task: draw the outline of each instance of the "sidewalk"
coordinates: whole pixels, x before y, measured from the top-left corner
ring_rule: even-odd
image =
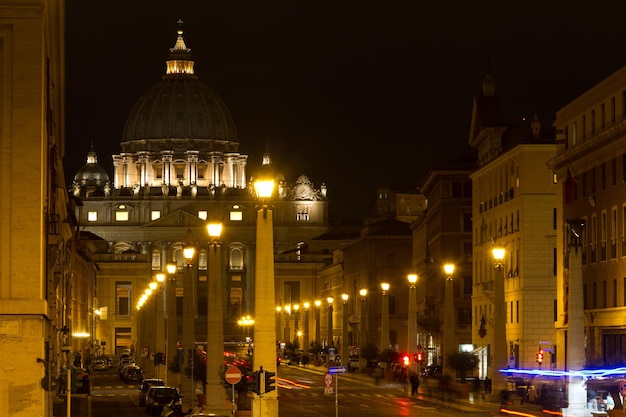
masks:
[[[418,394],[415,398],[406,393],[407,398],[426,403],[439,407],[443,406],[460,411],[469,412],[483,411],[484,412],[498,412],[500,408],[500,402],[498,396],[494,394],[488,395],[477,394],[470,392],[468,398],[449,397],[438,395],[429,395],[427,388],[422,382],[419,389]],[[374,378],[356,371],[338,375],[340,378],[349,380],[372,387],[376,387],[397,388],[401,393],[406,389],[403,385],[395,381],[391,382],[382,380],[378,385],[375,383]],[[531,412],[539,414],[540,412],[534,404],[520,404],[520,398],[515,395],[511,395],[511,399],[513,403],[509,407],[509,409],[518,411]],[[328,372],[328,368],[321,366],[315,366],[308,364],[306,366],[298,365],[283,365],[279,366],[297,366],[298,368],[307,372],[323,375]]]

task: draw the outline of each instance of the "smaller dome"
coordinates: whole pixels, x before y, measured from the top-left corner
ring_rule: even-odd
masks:
[[[78,170],[74,178],[74,183],[79,185],[82,187],[104,187],[109,180],[108,174],[106,172],[97,162],[97,157],[92,145],[92,148],[87,157],[87,163]]]

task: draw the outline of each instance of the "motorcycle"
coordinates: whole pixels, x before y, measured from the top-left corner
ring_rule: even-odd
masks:
[[[187,412],[183,411],[182,404],[182,400],[179,399],[175,401],[171,401],[168,405],[164,407],[161,413],[161,417],[181,417],[188,416],[192,413],[192,409],[189,409]]]

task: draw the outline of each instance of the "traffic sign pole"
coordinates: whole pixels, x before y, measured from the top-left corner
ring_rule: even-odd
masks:
[[[230,366],[225,373],[225,380],[231,384],[232,396],[232,414],[234,415],[236,410],[235,409],[235,391],[234,386],[241,381],[242,377],[242,373],[238,368],[234,366]]]

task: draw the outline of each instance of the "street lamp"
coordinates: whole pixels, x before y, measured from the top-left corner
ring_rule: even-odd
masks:
[[[175,376],[167,365],[168,361],[174,363],[177,356],[178,348],[178,330],[176,304],[176,279],[177,265],[169,262],[166,266],[167,273],[169,277],[168,281],[165,286],[165,296],[166,334],[167,342],[165,356],[166,365],[165,382],[167,386],[169,378],[169,384],[173,385]],[[178,387],[180,384],[180,371],[176,376],[178,383]]]
[[[368,290],[365,288],[361,288],[359,292],[361,302],[360,307],[360,313],[359,334],[360,338],[359,343],[359,349],[365,349],[367,345],[368,340],[367,333],[367,296]],[[367,358],[360,357],[359,361],[359,365],[361,369],[365,368],[367,364]]]
[[[381,351],[389,348],[390,343],[389,338],[389,299],[388,292],[390,287],[389,283],[383,282],[385,283],[381,283],[382,295],[382,310],[381,333]]]
[[[342,302],[342,332],[341,353],[342,363],[345,365],[349,364],[349,358],[348,329],[349,297],[350,296],[346,293],[341,294]]]
[[[166,314],[166,310],[164,288],[164,284],[166,276],[165,273],[159,272],[155,274],[155,281],[153,281],[155,288],[159,288],[159,292],[156,299],[156,310],[157,314],[156,318],[157,322],[155,341],[156,348],[154,352],[160,354],[167,351],[166,343],[167,344]],[[160,378],[161,362],[154,360],[155,368],[155,373],[158,379]],[[158,298],[159,293],[160,293],[163,298],[163,302],[161,303]],[[165,376],[163,379],[167,379]],[[167,371],[165,373],[166,376]]]
[[[417,297],[416,290],[417,274],[409,274],[407,277],[409,284],[409,294],[408,317],[408,325],[407,348],[407,352],[409,355],[414,352],[417,345]]]
[[[455,321],[454,291],[453,274],[455,269],[455,265],[451,263],[448,263],[443,266],[446,277],[445,283],[444,304],[443,333],[443,359],[444,367],[448,373],[454,372],[448,367],[449,362],[448,357],[452,354],[456,352],[455,341]]]
[[[566,224],[566,231],[569,236],[565,236],[567,262],[569,266],[569,279],[566,291],[568,301],[565,307],[567,316],[566,327],[567,332],[566,339],[566,347],[567,352],[565,366],[571,372],[581,371],[585,366],[585,343],[580,342],[585,340],[583,271],[582,260],[583,239],[586,223],[581,219],[567,219]],[[584,379],[577,375],[569,375],[568,382],[568,395],[569,401],[568,408],[563,410],[569,415],[587,415],[589,411],[586,407],[586,392]]]
[[[222,382],[224,351],[223,308],[221,262],[221,243],[220,238],[222,231],[222,223],[212,222],[207,225],[207,231],[209,236],[208,259],[207,314],[206,382],[205,393],[205,399],[215,401],[214,406],[218,414],[227,414],[229,410],[226,400]]]
[[[254,184],[256,192],[262,203],[257,209],[256,243],[255,278],[254,306],[255,310],[254,342],[253,369],[259,370],[262,366],[264,370],[275,374],[277,368],[276,347],[275,294],[274,261],[273,216],[273,207],[267,204],[267,200],[271,197],[274,189],[274,179],[257,179]],[[278,410],[277,391],[273,390],[261,395],[254,395],[252,402],[252,414],[256,417],[278,417]],[[262,385],[265,379],[265,374],[262,374],[261,379]],[[269,162],[265,164],[264,159],[264,166],[268,168]]]
[[[314,304],[316,308],[315,313],[315,340],[317,344],[321,345],[321,329],[320,331],[321,325],[321,300],[316,300],[315,299]],[[317,352],[316,355],[317,357]]]
[[[302,333],[299,327],[299,311],[300,307],[298,303],[293,306],[294,314],[294,339],[298,341],[298,346],[300,346],[300,337]]]
[[[328,324],[327,331],[327,346],[332,346],[333,344],[333,301],[334,301],[333,297],[327,297],[328,307],[328,316],[327,320]]]
[[[302,349],[306,352],[309,347],[310,342],[309,341],[310,336],[309,335],[309,313],[310,303],[308,302],[304,302],[303,305],[305,313],[304,314],[304,323],[303,344]]]
[[[193,242],[193,235],[189,228],[186,235],[186,241],[183,247],[183,253],[185,270],[183,286],[183,312],[182,353],[179,358],[179,380],[184,368],[184,352],[187,351],[188,358],[189,362],[194,360],[195,342],[195,302],[194,298],[196,293],[195,289],[194,270],[194,262],[195,248]],[[192,369],[190,385],[190,397],[192,409],[194,405],[194,386],[193,371]],[[178,388],[182,391],[180,384]]]
[[[495,275],[494,286],[494,309],[493,313],[494,327],[494,333],[492,337],[493,343],[493,366],[492,375],[493,385],[496,389],[493,391],[498,395],[503,390],[508,389],[507,384],[507,377],[499,370],[507,368],[507,346],[506,325],[505,316],[506,318],[504,280],[504,263],[505,251],[504,247],[497,246],[492,249],[492,254],[494,262]]]

